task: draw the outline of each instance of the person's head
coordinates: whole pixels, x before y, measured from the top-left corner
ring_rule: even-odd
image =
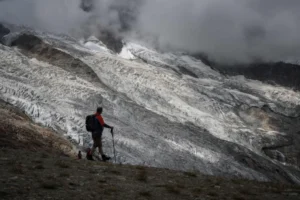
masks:
[[[97,113],[102,114],[103,108],[102,107],[98,107],[97,109]]]

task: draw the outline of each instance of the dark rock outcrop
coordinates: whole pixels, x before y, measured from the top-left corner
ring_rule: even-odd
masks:
[[[56,66],[60,67],[65,70],[68,71],[76,76],[80,76],[81,78],[85,79],[94,83],[101,83],[96,73],[86,64],[79,59],[75,58],[68,54],[62,51],[57,49],[46,43],[36,36],[27,34],[23,34],[17,38],[13,41],[12,40],[11,46],[15,46],[19,47],[26,56],[35,58],[42,61],[47,62]]]
[[[197,75],[190,70],[186,68],[183,66],[178,66],[179,69],[182,74],[188,75],[194,78],[199,78]]]
[[[83,11],[87,12],[91,12],[93,10],[94,6],[94,0],[81,0],[80,7]]]
[[[3,43],[2,40],[3,36],[4,36],[10,33],[10,30],[1,24],[0,25],[0,43],[4,44]]]
[[[123,45],[122,38],[118,37],[113,33],[109,31],[102,31],[99,37],[97,38],[100,40],[111,50],[116,53],[120,53],[123,47]]]
[[[225,74],[230,75],[243,75],[247,78],[251,79],[258,80],[272,84],[277,84],[286,87],[292,88],[296,90],[300,90],[300,66],[295,64],[291,64],[282,62],[278,62],[274,63],[255,63],[247,65],[224,66],[217,66],[218,70]]]
[[[270,142],[266,136],[259,144],[256,144],[256,146],[261,148],[262,152],[266,155],[272,159],[283,163],[287,163],[296,166],[300,168],[300,145],[299,147],[300,139],[300,135],[296,133],[298,133],[300,129],[300,117],[291,117],[280,114],[273,111],[267,106],[263,106],[262,108],[255,107],[251,107],[247,109],[243,115],[239,115],[248,125],[253,127],[258,126],[263,127],[268,130],[277,130],[277,131],[285,134]],[[257,119],[259,124],[247,120],[248,115],[253,117]],[[247,116],[246,118],[242,116]]]
[[[250,64],[224,64],[216,62],[204,53],[200,53],[196,54],[190,54],[195,58],[201,60],[205,64],[225,75],[231,76],[242,75],[249,79],[258,80],[267,83],[272,84],[276,84],[282,86],[291,88],[296,90],[300,90],[300,65],[296,64],[289,63],[283,62],[254,62]]]

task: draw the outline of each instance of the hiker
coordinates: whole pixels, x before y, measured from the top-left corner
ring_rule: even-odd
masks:
[[[103,117],[101,116],[103,109],[104,108],[100,107],[96,109],[98,110],[97,111],[95,115],[96,121],[95,125],[96,125],[95,129],[92,132],[93,146],[91,151],[91,155],[93,155],[93,154],[97,147],[98,147],[99,151],[99,153],[101,156],[103,161],[109,160],[111,158],[107,156],[103,153],[102,146],[102,133],[105,127],[111,129],[111,133],[113,133],[113,127],[106,124],[104,121]]]

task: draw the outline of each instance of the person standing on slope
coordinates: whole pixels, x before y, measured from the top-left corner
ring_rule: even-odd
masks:
[[[95,115],[96,121],[96,127],[94,131],[92,131],[93,147],[91,151],[91,155],[93,155],[93,154],[97,147],[98,147],[100,155],[101,155],[103,161],[106,161],[110,159],[111,158],[107,156],[103,153],[102,144],[102,133],[105,127],[111,129],[111,133],[113,133],[113,127],[108,125],[105,123],[103,118],[101,114],[102,114],[103,109],[104,108],[100,107],[96,109],[98,110],[97,111]]]

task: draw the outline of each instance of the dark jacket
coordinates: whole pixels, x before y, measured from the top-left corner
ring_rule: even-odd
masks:
[[[96,126],[96,130],[92,132],[92,136],[95,137],[101,137],[102,135],[102,131],[103,133],[104,128],[112,128],[112,127],[106,124],[105,123],[102,116],[100,115],[102,114],[96,113],[95,116],[95,120],[96,120],[95,124]]]

